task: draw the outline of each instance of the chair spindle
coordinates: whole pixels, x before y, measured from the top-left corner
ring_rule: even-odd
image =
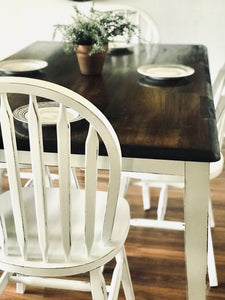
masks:
[[[58,154],[59,176],[60,210],[61,218],[62,238],[64,251],[66,260],[69,260],[69,258],[71,247],[71,230],[70,217],[71,219],[70,212],[70,158],[69,160],[70,154],[70,125],[67,120],[66,109],[64,105],[60,105],[60,108],[57,125],[57,132]]]
[[[26,259],[27,245],[27,232],[25,216],[24,207],[22,197],[21,183],[18,165],[18,159],[16,139],[15,132],[14,121],[12,116],[12,112],[8,102],[8,98],[6,94],[1,95],[1,122],[3,142],[5,150],[6,161],[8,168],[8,176],[10,188],[11,201],[13,210],[13,214],[17,239],[21,254],[24,259]]]
[[[43,261],[47,261],[48,243],[47,217],[47,210],[45,196],[45,173],[43,163],[43,148],[42,129],[41,122],[38,110],[37,100],[35,96],[30,95],[29,101],[28,118],[29,136],[31,153],[31,157],[33,173],[34,189],[36,213],[38,233],[39,244],[42,255]]]

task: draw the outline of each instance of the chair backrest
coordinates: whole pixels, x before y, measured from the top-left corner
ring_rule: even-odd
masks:
[[[139,8],[132,6],[119,3],[115,3],[114,1],[109,1],[105,2],[101,1],[93,1],[93,8],[104,11],[108,10],[117,11],[123,11],[126,16],[132,23],[137,25],[139,27],[140,31],[140,35],[132,37],[131,43],[159,43],[160,41],[160,36],[158,28],[155,22],[151,16],[143,10]]]
[[[216,111],[217,127],[218,131],[218,135],[220,147],[220,149],[222,149],[225,133],[225,63],[222,68],[220,70],[213,84],[213,94],[215,103]]]
[[[61,216],[60,221],[62,232],[62,241],[66,259],[67,258],[71,245],[71,222],[70,201],[71,196],[70,177],[70,167],[77,167],[77,162],[81,160],[81,155],[71,154],[71,128],[67,112],[70,108],[89,122],[89,128],[85,144],[85,190],[85,238],[88,253],[92,246],[95,227],[95,209],[99,140],[103,143],[107,151],[110,177],[104,220],[102,228],[102,241],[106,242],[110,240],[114,222],[120,184],[121,160],[121,154],[119,142],[113,128],[103,114],[90,102],[78,94],[68,89],[55,84],[40,80],[20,77],[0,77],[1,112],[1,127],[4,149],[0,150],[0,161],[6,161],[8,171],[10,190],[17,241],[23,258],[27,259],[27,233],[26,216],[19,172],[19,163],[31,164],[33,175],[36,217],[39,244],[42,255],[43,261],[47,261],[48,251],[48,224],[46,208],[46,198],[45,175],[44,170],[46,165],[58,166],[59,172],[59,192]],[[52,100],[59,104],[59,110],[56,128],[58,153],[45,153],[43,148],[42,123],[37,100]],[[8,99],[13,94],[24,94],[29,101],[28,116],[28,123],[30,151],[17,151],[15,123]],[[0,245],[7,252],[7,232],[3,216],[1,216],[0,229],[1,234]]]
[[[221,96],[221,95],[225,93],[224,88],[225,90],[225,63],[219,70],[219,71],[213,83],[212,90],[213,88],[213,93],[215,105],[217,108],[217,105]]]

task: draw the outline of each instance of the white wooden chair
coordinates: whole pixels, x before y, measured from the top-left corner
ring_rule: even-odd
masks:
[[[4,150],[0,150],[0,162],[6,161],[10,190],[0,195],[0,268],[3,272],[0,281],[0,293],[3,292],[9,281],[17,282],[17,291],[23,293],[26,285],[30,285],[82,291],[90,291],[93,299],[117,299],[121,282],[122,282],[126,299],[135,299],[134,295],[124,245],[129,230],[130,222],[129,205],[125,199],[118,196],[120,183],[121,161],[120,146],[115,132],[110,124],[101,112],[86,99],[74,92],[58,85],[39,80],[19,77],[0,77],[1,110],[1,127],[4,146]],[[17,151],[14,124],[12,114],[8,102],[8,93],[24,94],[29,96],[28,125],[29,129],[30,151]],[[37,104],[37,96],[59,103],[59,112],[57,124],[57,133],[58,153],[47,153],[43,152],[42,126]],[[73,109],[86,119],[90,123],[85,146],[85,158],[80,155],[74,155],[70,153],[70,124],[67,118],[67,108]],[[108,154],[110,180],[108,192],[96,191],[99,138],[104,143]],[[70,182],[70,168],[76,166],[85,168],[85,190],[74,189]],[[45,166],[57,166],[59,171],[59,187],[45,187],[44,170]],[[33,187],[21,187],[19,172],[19,164],[27,164],[32,166],[33,176]],[[103,275],[103,267],[115,257],[116,263],[112,277],[111,284],[107,287]],[[90,273],[90,282],[61,279],[62,277],[86,273]]]
[[[225,95],[225,62],[224,64],[220,69],[213,84],[213,92],[215,107],[217,108],[218,103],[221,98],[221,97]]]
[[[133,184],[139,186],[141,186],[142,190],[143,205],[145,210],[151,209],[151,205],[149,188],[154,187],[160,187],[160,192],[157,211],[157,220],[149,220],[143,223],[143,226],[168,229],[183,230],[184,228],[183,224],[179,222],[165,221],[165,217],[167,205],[168,193],[168,187],[184,189],[184,178],[181,176],[154,174],[137,173],[133,174],[129,172],[123,174],[121,189],[121,195],[125,196],[129,184]],[[218,134],[219,142],[221,151],[223,144],[225,132],[225,64],[219,72],[217,77],[213,85],[213,92],[215,99]],[[209,225],[208,233],[209,231],[208,245],[208,270],[210,286],[217,286],[218,284],[212,239],[210,226],[214,228],[215,224],[213,214],[211,198],[209,198]],[[221,174],[224,164],[224,158],[222,152],[220,153],[222,158],[217,162],[210,163],[210,181]],[[130,224],[137,225],[141,225],[140,220],[132,220]]]
[[[146,43],[160,43],[160,36],[158,28],[153,18],[145,11],[135,6],[128,5],[113,1],[93,1],[93,8],[104,11],[108,10],[117,11],[121,11],[125,13],[127,17],[133,24],[137,25],[140,30],[140,32],[137,36],[133,36],[129,44]],[[114,48],[114,44],[118,44],[121,43],[121,47],[125,43],[124,38],[120,37],[113,41],[112,40],[110,47]]]

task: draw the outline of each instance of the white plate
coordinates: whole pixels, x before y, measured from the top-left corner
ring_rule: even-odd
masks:
[[[16,73],[31,72],[39,70],[46,68],[48,64],[47,62],[42,60],[28,59],[16,59],[12,60],[8,60],[2,61],[0,63],[0,70],[7,73]]]
[[[127,49],[127,48],[132,46],[132,45],[125,42],[118,42],[110,41],[108,44],[109,49],[112,50],[117,49],[115,50],[120,49]]]
[[[171,79],[181,78],[191,76],[195,71],[194,69],[188,66],[176,64],[172,64],[156,65],[152,64],[150,65],[144,65],[140,66],[137,70],[140,74],[150,77],[154,79],[162,80]]]
[[[57,103],[53,102],[38,102],[39,112],[42,124],[45,125],[55,125],[57,122],[59,110],[59,106]],[[18,120],[27,123],[28,121],[28,104],[17,108],[13,111],[13,116]],[[67,117],[69,122],[79,121],[82,117],[75,111],[69,108],[67,108]]]

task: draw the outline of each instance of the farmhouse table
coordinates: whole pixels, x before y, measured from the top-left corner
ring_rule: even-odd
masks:
[[[219,160],[220,156],[216,125],[215,112],[211,87],[207,50],[203,45],[167,45],[163,44],[147,45],[138,45],[120,52],[116,51],[107,54],[102,75],[85,76],[80,74],[75,54],[65,55],[62,42],[38,41],[10,57],[7,59],[40,59],[48,62],[48,67],[38,72],[17,74],[17,76],[33,77],[54,82],[69,88],[87,98],[101,110],[109,120],[117,133],[122,148],[122,165],[123,171],[159,173],[166,174],[183,175],[185,179],[185,195],[184,204],[185,226],[185,253],[187,276],[187,297],[191,300],[199,300],[206,299],[207,228],[209,189],[209,163]],[[148,64],[180,64],[192,67],[195,71],[193,75],[173,80],[153,80],[138,73],[137,67]],[[82,144],[84,123],[81,121],[72,123],[72,134],[76,140],[72,146],[72,152],[77,154],[78,166],[82,166],[84,149]],[[29,149],[26,128],[18,121],[17,128],[18,147],[23,151]],[[43,132],[46,141],[44,147],[46,151],[55,151],[56,147],[54,129],[49,125]],[[104,155],[105,150],[100,147],[99,168],[107,168],[107,161]],[[11,103],[12,109],[23,104],[23,98]]]

